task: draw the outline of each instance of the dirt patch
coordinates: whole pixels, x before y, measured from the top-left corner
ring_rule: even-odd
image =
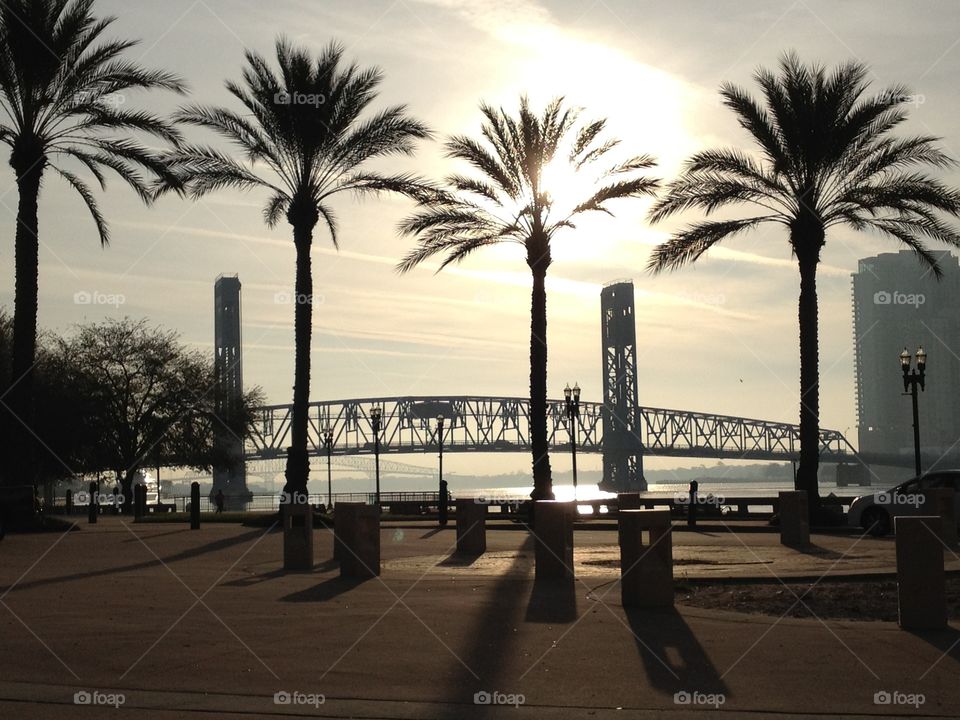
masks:
[[[779,582],[729,585],[696,585],[678,584],[676,590],[676,602],[689,606],[779,617],[810,618],[872,621],[876,620],[896,622],[897,618],[897,586],[894,580],[869,580],[853,582],[787,583],[786,587]],[[960,577],[947,577],[948,616],[952,619],[960,619]]]

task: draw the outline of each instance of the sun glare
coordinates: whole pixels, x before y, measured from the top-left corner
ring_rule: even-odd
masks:
[[[561,148],[554,157],[542,170],[541,179],[543,191],[549,196],[551,205],[551,219],[557,221],[567,217],[581,203],[589,197],[598,186],[595,175],[589,167],[578,172],[568,160],[568,150]]]

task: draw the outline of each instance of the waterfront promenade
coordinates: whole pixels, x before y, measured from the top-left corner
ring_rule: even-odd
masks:
[[[744,588],[754,581],[804,583],[828,575],[814,593],[835,577],[888,578],[893,569],[893,540],[814,534],[809,552],[788,551],[761,523],[743,523],[730,529],[707,523],[697,533],[678,527],[675,536],[676,611],[624,611],[618,597],[615,530],[583,530],[576,532],[578,582],[563,588],[533,584],[533,539],[519,526],[490,524],[487,555],[473,562],[454,557],[455,531],[423,522],[385,521],[382,529],[383,575],[361,583],[339,579],[329,530],[315,532],[317,567],[312,573],[285,573],[280,570],[281,535],[266,528],[208,523],[197,532],[175,523],[130,523],[119,517],[103,517],[96,526],[81,525],[75,533],[9,534],[0,546],[0,716],[23,718],[220,718],[283,716],[382,718],[493,718],[754,717],[955,716],[960,703],[960,625],[938,633],[908,633],[891,623],[750,614],[684,603],[684,588],[710,583]],[[73,704],[78,691],[124,697],[119,709]],[[481,693],[506,704],[475,704]],[[948,553],[948,570],[960,570],[960,561]]]

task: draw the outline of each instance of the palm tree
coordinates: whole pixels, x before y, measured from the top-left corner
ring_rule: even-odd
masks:
[[[480,108],[485,120],[481,132],[487,144],[464,136],[451,137],[446,144],[447,157],[465,161],[481,174],[478,178],[456,174],[447,176],[443,190],[421,203],[421,209],[402,223],[400,231],[418,238],[417,245],[397,267],[405,273],[436,254],[444,256],[439,269],[461,261],[479,248],[504,243],[521,244],[533,276],[530,347],[530,433],[533,460],[534,500],[553,498],[547,431],[547,323],[545,278],[551,262],[551,241],[559,229],[574,229],[573,217],[592,211],[612,215],[606,204],[615,199],[653,195],[659,181],[636,173],[655,165],[652,158],[643,154],[588,175],[584,194],[565,207],[556,198],[559,188],[549,186],[550,170],[571,173],[593,171],[596,163],[619,143],[614,139],[602,140],[606,120],[591,121],[575,129],[580,111],[563,107],[563,98],[554,99],[538,117],[523,96],[517,118],[483,103]]]
[[[38,301],[38,201],[43,175],[49,170],[67,182],[81,197],[94,220],[102,245],[109,243],[109,229],[89,184],[63,161],[85,168],[104,189],[106,170],[117,174],[145,203],[151,200],[150,177],[167,175],[160,155],[123,133],[137,130],[167,141],[179,141],[179,135],[169,122],[157,116],[125,106],[126,93],[132,90],[161,89],[183,92],[182,81],[169,73],[146,69],[122,56],[137,43],[129,40],[102,40],[102,35],[114,19],[94,17],[92,0],[7,0],[0,4],[0,140],[11,148],[10,164],[16,175],[19,200],[15,238],[15,298],[12,365],[7,422],[23,443],[14,445],[25,450],[17,455],[23,477],[31,482],[31,439],[33,366],[35,362]]]
[[[716,243],[769,222],[784,226],[800,272],[799,314],[800,374],[800,464],[795,486],[808,494],[812,516],[820,505],[817,480],[819,453],[818,321],[816,274],[828,228],[842,225],[857,230],[874,230],[907,246],[939,279],[941,272],[927,245],[928,240],[960,246],[960,236],[941,217],[960,213],[960,193],[921,172],[917,166],[947,167],[953,163],[936,145],[938,138],[924,135],[897,138],[891,132],[907,118],[908,90],[895,86],[878,95],[868,95],[867,66],[852,61],[829,72],[819,65],[803,65],[795,54],[786,54],[779,63],[779,74],[761,69],[754,75],[764,94],[761,104],[735,85],[725,84],[721,91],[724,104],[734,112],[760,150],[757,159],[732,148],[695,153],[650,212],[654,223],[686,209],[701,208],[706,216],[725,206],[746,204],[757,212],[739,219],[703,220],[680,230],[653,251],[648,268],[654,272],[672,270],[697,260]]]
[[[284,218],[292,226],[296,260],[295,293],[295,374],[290,446],[287,459],[285,493],[305,493],[309,471],[307,445],[313,284],[311,266],[311,249],[315,227],[321,219],[337,248],[337,221],[330,202],[337,194],[348,192],[364,195],[391,192],[423,199],[430,189],[411,175],[386,175],[360,170],[364,163],[378,157],[413,154],[414,141],[431,135],[424,125],[408,116],[404,106],[391,107],[365,119],[360,118],[376,97],[382,74],[378,68],[363,69],[343,63],[343,48],[332,42],[314,59],[281,37],[275,45],[280,74],[276,75],[262,56],[247,50],[242,84],[227,81],[226,88],[245,108],[245,114],[218,107],[189,106],[175,115],[179,121],[212,129],[239,149],[242,161],[209,146],[184,145],[171,155],[172,166],[194,199],[223,188],[267,190],[270,195],[263,211],[266,224],[273,228]]]

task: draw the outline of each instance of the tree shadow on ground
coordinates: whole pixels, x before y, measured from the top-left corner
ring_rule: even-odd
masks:
[[[682,691],[729,695],[729,690],[682,615],[673,608],[659,609],[623,608],[651,686],[672,694]]]
[[[374,578],[358,578],[334,576],[312,587],[289,594],[279,599],[285,602],[324,602],[351,591]]]
[[[15,586],[17,590],[33,588],[112,575],[127,572],[141,570],[194,558],[205,554],[222,550],[253,540],[262,536],[270,530],[257,529],[236,536],[220,539],[209,543],[185,550],[170,556],[158,559],[150,555],[150,559],[146,561],[97,570],[82,572],[50,578],[44,578],[20,583]],[[0,588],[5,593],[9,588]],[[144,543],[152,538],[144,538]],[[144,549],[144,553],[149,555],[148,551]]]
[[[533,552],[535,539],[529,534],[518,549],[513,566],[495,580],[482,609],[466,636],[468,640],[465,646],[453,648],[459,660],[447,685],[451,690],[446,702],[453,704],[441,717],[445,720],[462,720],[466,713],[461,706],[473,704],[475,693],[497,689],[506,693],[514,692],[519,678],[505,659],[514,657],[517,640],[516,628],[524,622],[523,609],[530,592],[530,580],[516,571],[526,566],[528,555]],[[489,705],[471,706],[469,718],[499,717],[503,716],[504,707]]]
[[[525,620],[529,622],[553,624],[565,624],[575,621],[577,616],[575,579],[565,580],[535,580],[528,602]]]

